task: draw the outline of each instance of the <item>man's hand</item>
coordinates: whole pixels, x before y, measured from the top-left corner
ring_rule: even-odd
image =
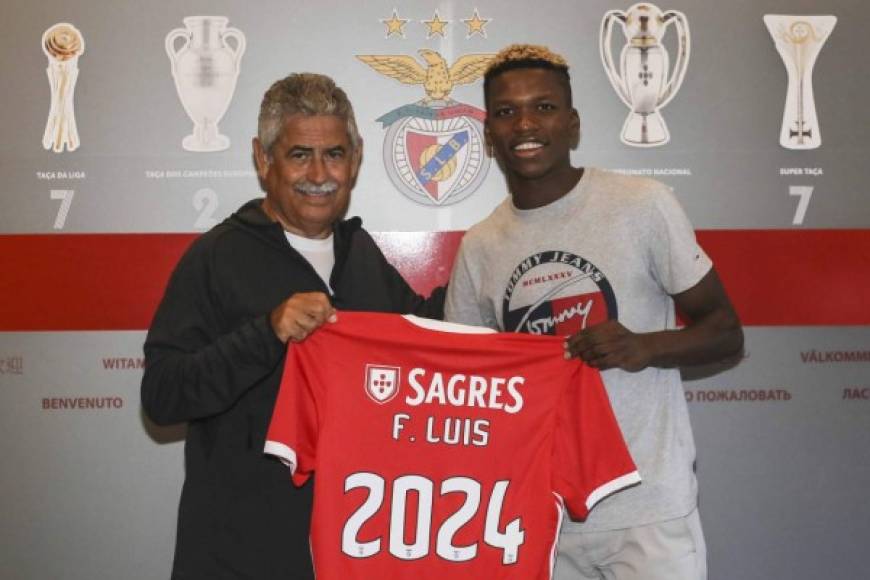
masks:
[[[289,340],[293,342],[299,342],[327,321],[332,322],[337,320],[336,313],[327,296],[320,292],[295,293],[274,309],[270,315],[270,323],[277,337],[285,343]]]
[[[684,316],[687,324],[682,328],[635,334],[613,319],[587,328],[565,340],[565,358],[578,357],[591,366],[601,369],[618,368],[634,373],[647,367],[666,368],[707,364],[726,360],[742,353],[743,335],[739,320],[715,271],[711,269],[694,287],[672,296],[677,308]]]
[[[632,372],[640,371],[650,365],[652,358],[652,354],[644,335],[631,332],[616,320],[608,320],[602,323],[589,327],[567,338],[565,342],[565,358],[578,357],[590,366],[602,370],[613,368],[619,368]]]

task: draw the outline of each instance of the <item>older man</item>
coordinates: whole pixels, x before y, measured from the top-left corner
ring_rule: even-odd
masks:
[[[358,218],[343,220],[361,160],[362,148],[351,105],[344,92],[326,76],[297,73],[275,83],[264,96],[253,151],[265,198],[253,200],[192,244],[174,271],[145,342],[146,368],[142,383],[142,403],[149,417],[159,424],[189,422],[185,451],[186,477],[180,503],[173,579],[301,579],[313,577],[308,544],[311,486],[294,491],[284,466],[263,454],[265,435],[281,376],[286,341],[298,341],[335,315],[334,308],[405,313],[441,318],[443,291],[426,301],[414,293],[378,249]]]

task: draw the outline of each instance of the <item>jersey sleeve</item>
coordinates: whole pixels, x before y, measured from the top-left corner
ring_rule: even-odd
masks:
[[[597,370],[578,362],[580,368],[563,392],[557,412],[553,458],[553,490],[561,496],[574,519],[585,519],[594,505],[603,498],[626,487],[640,482],[640,477],[630,455],[611,407],[608,396]]]
[[[311,368],[306,363],[306,344],[296,344],[289,347],[277,398],[267,434],[264,452],[276,456],[291,469],[293,482],[298,486],[303,485],[312,474],[316,455],[319,421],[311,377]]]
[[[693,228],[687,216],[672,192],[669,188],[663,188],[656,196],[649,229],[649,249],[655,274],[661,285],[668,294],[673,295],[689,289],[696,285],[712,266],[712,262],[697,242]]]

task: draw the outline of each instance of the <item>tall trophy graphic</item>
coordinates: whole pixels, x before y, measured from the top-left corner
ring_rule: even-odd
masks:
[[[837,21],[836,17],[831,15],[805,16],[783,15],[765,15],[763,19],[787,70],[788,80],[786,99],[780,135],[780,146],[791,149],[812,149],[821,146],[821,139],[812,86],[812,70],[819,53]]]
[[[65,149],[72,152],[79,147],[80,142],[74,115],[74,91],[78,73],[78,57],[83,54],[85,47],[84,40],[79,30],[69,23],[58,23],[47,29],[42,36],[42,48],[48,59],[47,73],[51,91],[51,104],[42,143],[44,148],[59,153]]]
[[[165,39],[165,47],[171,63],[172,73],[178,94],[184,108],[194,125],[192,134],[183,138],[182,145],[185,150],[197,152],[211,152],[227,149],[230,144],[229,138],[219,133],[217,125],[225,113],[233,95],[240,69],[240,61],[246,46],[244,34],[236,28],[227,27],[228,18],[219,16],[191,16],[183,19],[185,27],[172,30]]]
[[[684,79],[689,59],[690,39],[688,22],[684,14],[674,10],[662,11],[654,5],[646,3],[637,3],[625,11],[611,10],[604,15],[600,35],[600,54],[607,75],[613,87],[630,112],[624,123],[620,140],[627,145],[639,147],[651,147],[663,145],[669,141],[670,137],[666,124],[660,112],[675,96]],[[668,54],[661,41],[670,24],[674,24],[678,39],[677,52],[674,68],[670,71]],[[620,23],[627,43],[622,47],[619,70],[614,63],[612,53],[612,36],[615,23]]]

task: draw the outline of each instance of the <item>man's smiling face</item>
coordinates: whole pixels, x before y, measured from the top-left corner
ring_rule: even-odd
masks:
[[[512,185],[520,185],[524,182],[551,181],[558,182],[571,172],[570,153],[579,140],[579,116],[571,104],[566,80],[556,71],[538,68],[518,68],[503,72],[491,80],[487,95],[486,138]]]

